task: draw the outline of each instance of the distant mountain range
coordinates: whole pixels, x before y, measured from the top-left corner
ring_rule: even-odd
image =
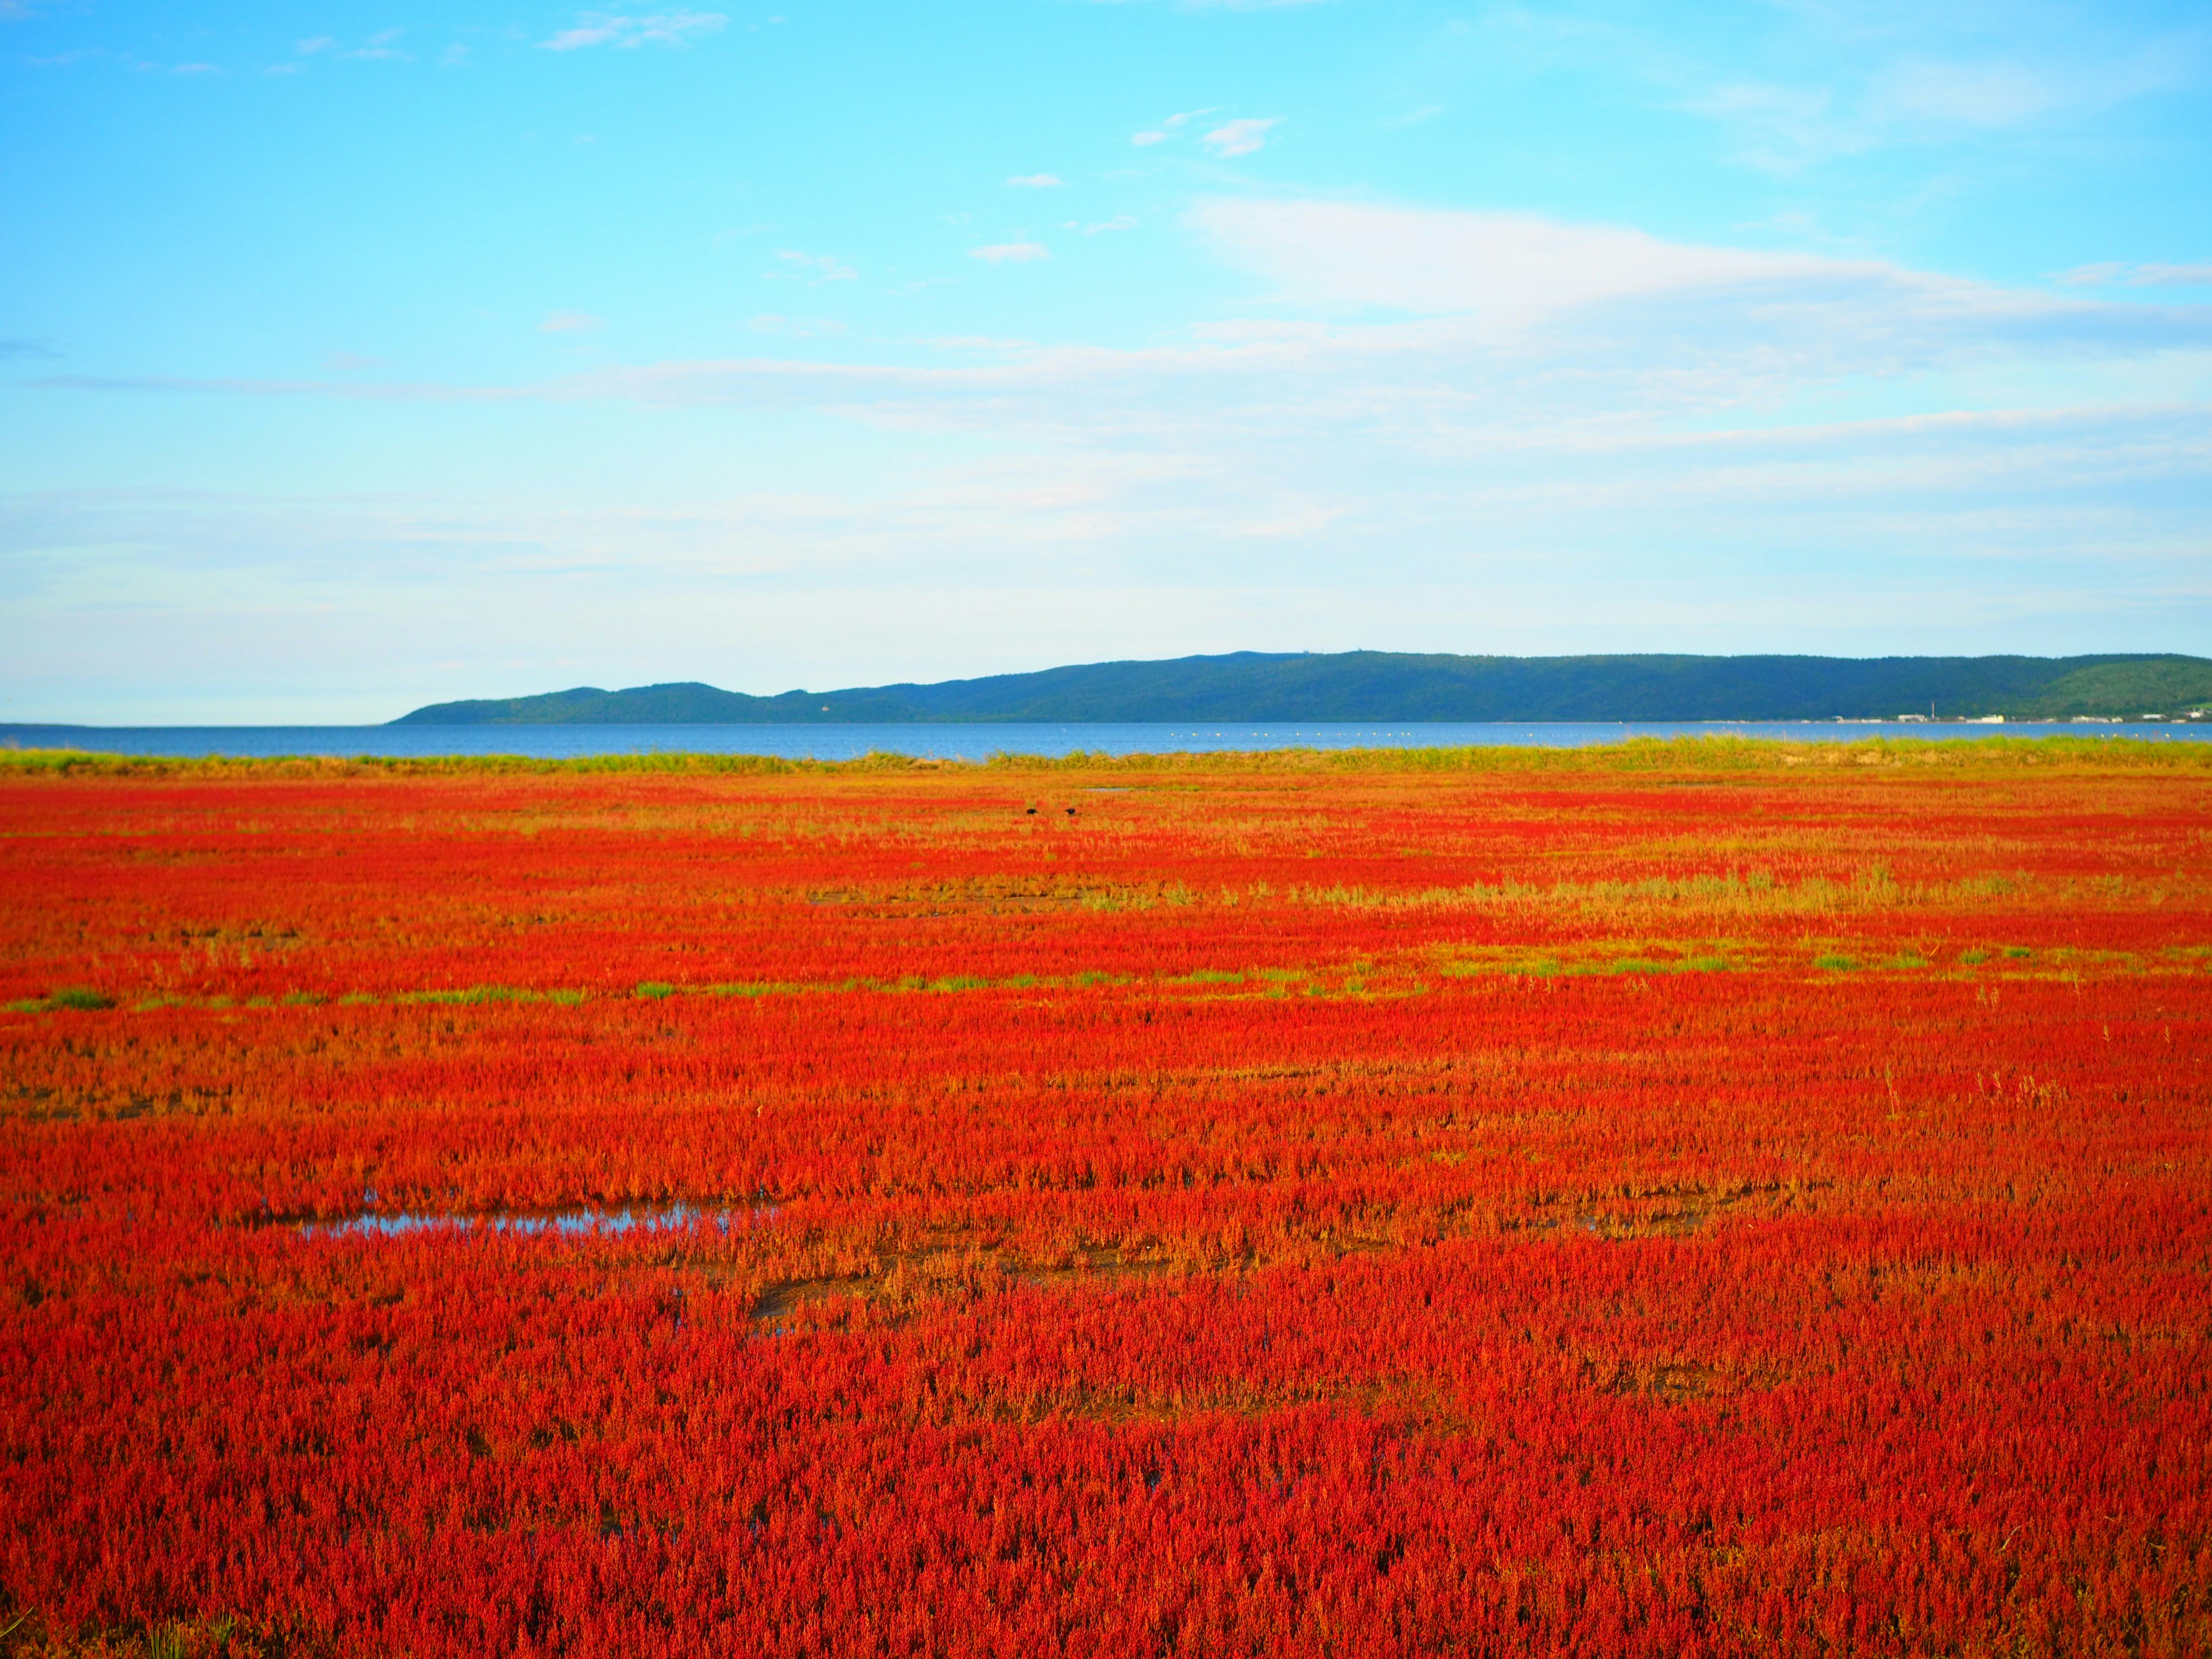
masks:
[[[2177,714],[2212,706],[2212,659],[2176,654],[1978,658],[1633,655],[1555,657],[1464,656],[1364,652],[1336,653],[1240,653],[1079,665],[980,678],[756,696],[690,682],[609,690],[586,687],[537,696],[437,703],[404,714],[392,725],[602,724],[779,724],[1370,720],[1480,722],[1804,720],[1923,715],[2050,719]]]

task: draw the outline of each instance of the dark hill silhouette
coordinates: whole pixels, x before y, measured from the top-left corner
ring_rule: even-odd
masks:
[[[2055,718],[2173,714],[2212,704],[2212,660],[2174,654],[1978,658],[1632,655],[1522,658],[1361,652],[1328,654],[1251,653],[1086,665],[979,678],[757,696],[690,682],[611,690],[587,687],[532,696],[448,702],[417,708],[392,724],[695,723],[775,724],[1347,720],[1504,721],[1813,720],[1936,713],[1950,717]]]

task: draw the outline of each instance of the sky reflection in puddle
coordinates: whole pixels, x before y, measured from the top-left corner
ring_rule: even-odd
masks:
[[[440,1230],[519,1235],[619,1236],[635,1231],[672,1231],[696,1224],[710,1224],[726,1233],[733,1224],[746,1225],[775,1213],[772,1206],[705,1208],[680,1203],[668,1205],[626,1206],[619,1210],[581,1208],[544,1212],[490,1215],[426,1212],[370,1212],[344,1220],[301,1224],[300,1231],[308,1237],[392,1237]]]

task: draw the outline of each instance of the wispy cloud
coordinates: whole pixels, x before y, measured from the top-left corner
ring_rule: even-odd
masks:
[[[1272,283],[1281,302],[1389,307],[1389,321],[1253,318],[1195,329],[1183,343],[1126,349],[966,341],[989,360],[960,364],[734,360],[617,367],[535,385],[469,386],[353,381],[262,382],[59,376],[33,383],[60,389],[252,394],[450,402],[626,401],[671,405],[846,408],[886,421],[1073,432],[1325,432],[1352,425],[1434,452],[1471,446],[1585,448],[1659,441],[1676,418],[1747,410],[1856,380],[1943,374],[1980,366],[2147,362],[2179,350],[2212,351],[2212,306],[2118,304],[2009,289],[1885,264],[1669,242],[1632,229],[1443,210],[1236,200],[1203,204],[1197,222],[1226,257]]]
[[[775,258],[805,273],[808,279],[817,283],[855,280],[858,274],[856,269],[833,256],[811,254],[792,249],[777,249],[773,251]]]
[[[1006,181],[1008,186],[1017,188],[1038,189],[1060,187],[1064,182],[1058,177],[1046,172],[1033,174],[1012,176]]]
[[[568,334],[595,331],[604,326],[604,319],[592,314],[568,311],[550,313],[538,325],[538,331],[546,334]]]
[[[1784,175],[1895,147],[1965,144],[2080,118],[2138,98],[2203,82],[2211,36],[2200,25],[2158,32],[2113,9],[2094,27],[2075,8],[1919,8],[1832,5],[1826,0],[1787,0],[1764,11],[1772,27],[1727,52],[1698,51],[1692,31],[1620,22],[1620,8],[1570,12],[1509,3],[1490,9],[1479,23],[1458,27],[1440,74],[1453,81],[1484,70],[1529,75],[1594,71],[1618,80],[1632,97],[1706,119],[1730,135],[1735,161]],[[1778,76],[1753,67],[1785,65],[1791,72]]]
[[[398,48],[396,43],[401,39],[404,32],[398,27],[379,32],[362,45],[344,53],[346,58],[371,61],[412,61],[411,55]]]
[[[2062,88],[2043,75],[2015,62],[1953,63],[1908,60],[1890,66],[1875,79],[1867,101],[1867,115],[1878,125],[1921,125],[1928,126],[1998,130],[2021,125],[2047,112],[2063,99]]]
[[[2212,286],[2212,262],[2188,264],[2128,264],[2113,262],[2083,265],[2061,274],[2056,280],[2067,286],[2092,287],[2115,285],[2136,287],[2185,287]]]
[[[1049,259],[1049,250],[1042,245],[1033,241],[1014,241],[978,246],[969,250],[969,257],[994,264],[1029,263]]]
[[[1255,153],[1262,149],[1272,129],[1280,125],[1280,118],[1245,118],[1230,121],[1206,134],[1202,143],[1217,155],[1224,158],[1234,158]]]
[[[645,15],[584,12],[574,26],[539,43],[543,49],[561,52],[602,46],[629,49],[648,45],[685,46],[699,38],[721,30],[728,21],[724,14],[683,10]]]
[[[1208,106],[1198,110],[1182,112],[1165,118],[1155,127],[1139,131],[1133,136],[1131,143],[1139,147],[1147,147],[1166,142],[1190,122],[1217,112],[1219,106]]]
[[[1193,214],[1195,224],[1230,259],[1274,282],[1284,298],[1308,305],[1375,307],[1428,315],[1462,314],[1521,320],[1629,295],[1736,284],[1774,278],[1831,276],[1848,267],[1810,256],[1669,242],[1630,228],[1567,223],[1538,216],[1452,211],[1358,204],[1224,198],[1201,203]]]
[[[356,46],[347,47],[338,39],[326,34],[300,39],[294,46],[296,56],[302,58],[323,57],[374,62],[413,63],[413,55],[398,46],[405,31],[396,27],[381,30]],[[286,73],[296,68],[296,64],[273,66],[267,73]]]
[[[1480,568],[1510,587],[1534,558],[1576,556],[1599,587],[1650,578],[1644,611],[1694,591],[1709,604],[1734,603],[1746,582],[1648,550],[1723,547],[1784,617],[1832,613],[1850,598],[1796,586],[1810,547],[1834,570],[1887,556],[1885,628],[1917,572],[2007,558],[2074,559],[2081,583],[2050,600],[2057,628],[2126,563],[2154,615],[2154,588],[2202,565],[2201,480],[2212,473],[2212,408],[2175,396],[2163,364],[2212,355],[2212,305],[2145,303],[2001,287],[1886,264],[1674,242],[1626,228],[1405,207],[1241,198],[1201,204],[1194,222],[1217,252],[1270,287],[1269,311],[1133,349],[974,339],[921,343],[860,362],[773,356],[618,365],[518,385],[411,383],[341,375],[295,382],[56,375],[29,382],[59,392],[313,398],[362,404],[631,404],[665,409],[815,410],[849,420],[886,444],[921,431],[1017,436],[1034,462],[868,510],[886,560],[1059,545],[1150,569],[1168,587],[1251,556],[1240,593],[1280,592],[1287,556],[1331,562],[1385,545],[1401,613],[1421,580],[1463,595]],[[843,495],[788,545],[813,562],[857,517]],[[1993,369],[1989,384],[2041,386],[2041,404],[1981,407],[1959,389]],[[756,331],[790,340],[830,331],[811,319],[761,317]],[[1897,413],[1846,417],[1878,384]],[[1343,605],[1341,580],[1315,576]],[[1563,594],[1557,568],[1537,586]]]
[[[0,360],[21,359],[34,360],[52,359],[60,355],[44,342],[21,338],[0,338]]]

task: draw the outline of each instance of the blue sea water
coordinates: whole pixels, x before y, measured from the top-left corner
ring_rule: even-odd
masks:
[[[559,759],[664,752],[744,754],[836,761],[884,751],[922,758],[983,760],[1000,753],[1060,756],[1082,751],[1115,755],[1285,749],[1407,748],[1474,745],[1573,746],[1619,742],[1633,736],[1730,735],[1845,742],[1876,735],[1933,739],[2055,735],[2135,737],[2187,741],[2212,741],[2212,723],[2028,724],[1844,722],[1443,723],[1410,722],[1202,722],[1037,724],[377,726],[118,727],[0,725],[0,746],[77,749],[137,756],[265,757],[289,756],[403,757],[495,754]]]

